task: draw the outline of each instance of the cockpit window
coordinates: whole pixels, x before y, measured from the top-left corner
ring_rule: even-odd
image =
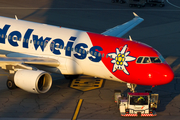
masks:
[[[137,59],[137,63],[141,63],[141,62],[143,58],[144,57],[140,57]]]
[[[163,57],[162,56],[156,57],[142,57],[142,56],[138,58],[136,62],[137,63],[143,64],[152,63],[161,63],[165,61]]]
[[[150,57],[152,63],[161,63],[161,62],[160,58],[156,57]]]
[[[143,61],[143,63],[150,63],[150,58],[149,57],[145,57]]]

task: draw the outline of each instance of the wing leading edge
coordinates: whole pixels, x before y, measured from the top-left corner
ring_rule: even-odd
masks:
[[[138,16],[137,14],[133,12],[133,13],[135,17],[131,20],[121,25],[115,26],[115,27],[108,30],[100,34],[111,36],[117,37],[121,37],[136,26],[144,20],[144,19]]]
[[[0,63],[7,64],[7,65],[10,64],[16,64],[21,63],[30,64],[39,65],[43,65],[52,67],[56,67],[59,66],[59,62],[57,60],[49,58],[35,57],[37,58],[27,58],[21,57],[23,58],[19,57],[15,58],[16,57],[0,57]]]

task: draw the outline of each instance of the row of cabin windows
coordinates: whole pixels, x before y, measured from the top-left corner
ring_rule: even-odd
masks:
[[[136,62],[139,63],[162,63],[162,62],[159,57],[139,57]],[[35,45],[37,42],[37,45],[39,45],[43,46],[43,42],[44,44],[44,45],[45,47],[47,43],[46,42],[44,43],[43,40],[40,44],[40,41],[35,42],[37,41],[35,40],[33,41]],[[96,52],[92,53],[94,52],[92,51],[89,53],[92,54],[92,55],[100,57],[101,55],[101,53]],[[74,51],[85,54],[85,50],[79,49],[79,50],[77,49]],[[56,45],[56,48],[64,49],[63,48],[63,45],[59,46],[60,45]],[[1,38],[5,38],[3,37],[7,38],[7,35],[1,34],[3,35],[0,35]],[[20,42],[21,38],[18,39],[18,37],[13,37],[13,40],[19,40]],[[23,39],[23,43],[24,42],[28,43],[29,39]],[[68,46],[67,50],[70,51],[70,46],[69,48]],[[104,52],[102,55],[103,58],[105,56]],[[12,38],[10,37],[12,36],[8,36],[8,39]],[[87,55],[89,51],[86,51],[86,53]],[[51,44],[51,47],[53,47],[53,44]],[[106,55],[106,59],[107,57],[108,59],[108,55]],[[32,43],[32,40],[29,42]],[[65,47],[64,47],[65,50],[67,48]],[[71,50],[72,51],[73,51],[73,47]],[[112,58],[112,56],[109,57]]]
[[[90,52],[85,50],[84,49],[80,49],[76,48],[75,50],[76,52],[85,54],[85,53],[87,54]],[[91,56],[92,55],[100,57],[101,55],[101,53],[97,52],[90,51]],[[73,51],[75,49],[73,48],[68,47],[67,49],[65,45],[64,50],[71,51]],[[59,48],[59,45],[56,45],[56,49],[60,49],[58,48],[63,49],[63,45],[62,44]],[[103,58],[105,56],[104,52],[102,55]],[[53,47],[53,44],[51,44],[51,47]],[[106,59],[107,57],[108,59],[108,55],[106,55]],[[112,58],[112,56],[109,57]]]
[[[45,41],[45,44],[42,40],[42,42],[38,41],[36,43],[36,40],[33,41],[34,43],[35,44],[43,46],[43,42],[45,47],[47,43]],[[92,54],[92,55],[100,57],[101,55],[101,53],[95,52],[93,54],[93,51],[91,51],[90,54]],[[81,53],[85,54],[85,50],[79,49],[78,51],[77,47],[75,51]],[[13,37],[13,40],[17,40],[21,41],[21,38],[15,37]],[[63,45],[59,46],[60,45],[56,45],[56,48],[64,49],[63,48]],[[25,39],[27,40],[23,39],[23,43],[24,42],[28,43],[29,39]],[[3,38],[4,38],[4,34],[3,33],[0,37]],[[104,52],[102,55],[103,58],[105,56]],[[70,51],[70,47],[68,47],[67,50]],[[86,54],[88,54],[89,52],[90,51],[86,51]],[[12,36],[8,36],[8,39],[12,38],[10,37]],[[5,38],[7,38],[7,35],[5,35]],[[30,40],[30,43],[32,43],[32,40]],[[51,47],[53,47],[53,44],[51,44]],[[73,51],[73,48],[71,48],[71,51]],[[107,57],[108,59],[108,55],[106,55],[106,59]],[[65,50],[67,48],[65,47],[64,47]],[[112,56],[109,57],[112,58]]]
[[[34,39],[34,44],[38,43],[36,44],[38,45],[42,44],[40,45],[42,46],[44,42],[42,40],[41,44],[40,41],[35,42],[37,41],[35,40]],[[15,37],[12,38],[13,40],[17,40],[21,41],[21,38]],[[28,43],[29,39],[23,39],[23,43],[24,42]],[[1,38],[4,38],[4,34],[3,35],[2,33]],[[8,39],[10,39],[11,37],[12,36],[8,36]],[[45,42],[44,46],[46,46],[47,43]],[[5,37],[6,40],[7,36],[7,34]],[[32,43],[32,40],[29,42]]]
[[[143,64],[148,63],[162,63],[161,59],[158,57],[139,57],[136,62],[139,63]]]
[[[12,38],[13,40],[17,40],[21,41],[21,38],[15,37]],[[7,36],[8,35],[3,36],[5,35],[3,34],[1,35],[0,36],[1,38],[5,38],[6,40]],[[27,40],[23,39],[23,42],[27,42],[28,44],[29,39],[25,39]],[[11,37],[12,36],[8,36],[8,39],[11,39]],[[31,41],[32,43],[32,40]]]

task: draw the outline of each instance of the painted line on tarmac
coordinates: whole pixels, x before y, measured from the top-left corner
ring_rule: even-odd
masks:
[[[168,4],[169,4],[177,8],[180,8],[180,7],[169,2],[169,0],[166,0]]]
[[[78,116],[80,109],[82,105],[83,99],[79,99],[76,109],[73,116],[72,120],[76,120]]]

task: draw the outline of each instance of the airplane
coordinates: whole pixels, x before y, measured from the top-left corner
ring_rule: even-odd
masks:
[[[51,88],[52,82],[52,78],[50,73],[54,73],[63,74],[67,78],[71,79],[76,78],[80,75],[87,75],[91,76],[125,83],[133,89],[135,85],[142,85],[153,86],[166,84],[172,81],[174,77],[174,73],[161,54],[152,47],[140,42],[131,39],[120,38],[125,34],[144,20],[135,13],[133,13],[135,18],[123,24],[110,29],[100,34],[67,28],[22,20],[18,19],[16,15],[15,18],[0,17],[0,54],[6,55],[6,57],[0,57],[0,67],[9,73],[7,84],[7,88],[12,89],[18,87],[28,92],[40,94],[41,93],[46,93]]]

